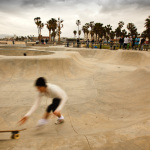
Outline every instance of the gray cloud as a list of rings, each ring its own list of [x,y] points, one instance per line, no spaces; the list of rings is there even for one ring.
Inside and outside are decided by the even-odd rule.
[[[131,22],[135,23],[140,31],[139,32],[143,31],[144,25],[144,21],[149,14],[150,6],[150,0],[14,0],[16,1],[8,0],[0,0],[0,14],[1,20],[0,27],[4,29],[10,33],[22,34],[26,34],[27,31],[32,34],[37,34],[36,26],[35,26],[33,18],[36,17],[41,17],[42,21],[45,23],[48,19],[52,18],[56,18],[60,17],[60,18],[64,19],[64,27],[62,32],[62,36],[69,36],[74,34],[71,32],[77,28],[76,23],[77,18],[81,20],[82,26],[87,22],[93,21],[96,22],[102,22],[104,25],[111,24],[115,30],[117,26],[120,19],[126,23]],[[48,34],[46,27],[42,31],[44,35]],[[0,35],[4,31],[0,30]]]
[[[28,6],[37,7],[41,7],[50,3],[50,0],[31,0],[33,1],[29,0],[22,0],[22,6]]]
[[[98,5],[101,6],[101,11],[104,12],[109,12],[107,11],[112,12],[110,11],[114,12],[112,11],[122,10],[127,8],[131,8],[136,9],[134,8],[143,9],[150,9],[150,0],[114,0],[114,2],[110,0],[98,0]]]
[[[29,7],[29,6],[34,8],[35,7],[42,7],[51,5],[58,4],[60,3],[62,6],[63,8],[63,5],[70,5],[70,6],[74,5],[78,5],[82,4],[87,5],[90,3],[94,3],[98,5],[102,8],[102,11],[110,11],[115,9],[119,9],[126,6],[131,7],[134,5],[138,7],[139,8],[149,8],[150,6],[150,0],[14,0],[16,1],[8,0],[0,0],[0,8],[7,6],[7,8],[9,8],[13,6],[17,7],[20,6]],[[90,8],[90,5],[89,6]]]
[[[4,7],[8,9],[12,7],[13,6],[15,6],[15,8],[24,6],[25,7],[29,7],[29,6],[34,8],[35,7],[41,7],[46,6],[50,4],[60,3],[60,2],[62,3],[66,1],[64,0],[14,0],[16,1],[8,0],[0,0],[0,8],[3,8]]]
[[[0,0],[0,6],[3,5],[11,5],[9,6],[13,5],[17,5],[21,2],[18,0],[13,1],[11,0]]]

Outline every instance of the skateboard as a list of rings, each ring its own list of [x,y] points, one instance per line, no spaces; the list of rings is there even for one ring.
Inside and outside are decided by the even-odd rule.
[[[11,138],[12,139],[19,139],[20,137],[20,136],[19,132],[22,131],[26,130],[26,128],[19,130],[8,130],[0,131],[0,133],[3,132],[11,132],[12,133]]]

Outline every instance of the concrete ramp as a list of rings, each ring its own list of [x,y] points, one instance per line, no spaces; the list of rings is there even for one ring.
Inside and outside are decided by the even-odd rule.
[[[71,150],[69,149],[78,150],[150,150],[150,141],[150,91],[150,71],[149,52],[122,51],[98,50],[88,50],[68,49],[51,51],[51,49],[45,48],[46,53],[50,53],[50,55],[26,56],[6,56],[2,55],[0,58],[0,114],[0,126],[1,130],[10,129],[16,129],[16,122],[29,110],[37,96],[37,92],[34,86],[34,83],[37,77],[43,76],[51,83],[59,85],[67,92],[69,99],[62,112],[65,117],[65,124],[57,125],[54,124],[57,118],[51,116],[49,124],[44,128],[38,131],[35,130],[36,123],[42,116],[48,104],[50,104],[52,100],[43,97],[41,105],[35,113],[31,117],[26,124],[19,128],[27,127],[27,130],[21,133],[21,138],[18,140],[9,140],[9,133],[0,134],[0,149],[21,150],[19,149],[54,150]],[[38,50],[42,48],[35,48]]]

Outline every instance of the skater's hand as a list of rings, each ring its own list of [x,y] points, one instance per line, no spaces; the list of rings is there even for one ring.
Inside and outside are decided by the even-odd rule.
[[[26,117],[24,117],[17,123],[20,125],[24,124],[28,119],[28,117],[24,116]]]

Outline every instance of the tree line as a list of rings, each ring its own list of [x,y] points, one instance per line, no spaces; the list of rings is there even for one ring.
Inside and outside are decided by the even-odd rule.
[[[131,36],[135,35],[137,37],[139,35],[140,35],[145,38],[147,37],[149,40],[150,43],[150,15],[145,21],[144,27],[147,28],[140,34],[139,34],[135,25],[133,24],[135,23],[128,23],[127,25],[128,33],[127,35],[127,31],[124,29],[122,29],[124,25],[124,22],[122,21],[121,20],[118,24],[118,26],[113,32],[112,27],[110,24],[105,26],[104,27],[103,23],[94,23],[94,21],[89,22],[91,23],[86,23],[86,24],[82,26],[82,30],[84,34],[88,38],[89,33],[91,37],[91,39],[94,39],[94,35],[96,35],[96,40],[100,40],[99,39],[104,37],[107,41],[110,39],[114,39],[114,37],[118,38],[122,36],[124,36],[125,37],[126,35]],[[75,29],[73,32],[73,33],[75,37],[77,33],[79,39],[81,32],[81,30],[79,30],[79,26],[81,25],[81,21],[79,20],[77,20],[76,23],[78,27],[78,33]]]

